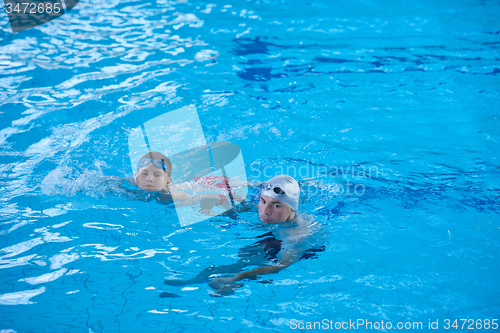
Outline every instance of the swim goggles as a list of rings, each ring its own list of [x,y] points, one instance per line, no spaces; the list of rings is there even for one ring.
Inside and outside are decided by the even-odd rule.
[[[144,158],[140,160],[138,164],[138,170],[143,167],[144,167],[148,166],[152,161],[155,167],[163,169],[167,174],[167,176],[170,176],[167,168],[166,168],[164,163],[163,160],[159,159]]]
[[[264,183],[262,183],[261,186],[260,186],[263,191],[268,191],[273,190],[274,193],[278,195],[286,195],[285,191],[282,188],[278,187],[274,187],[273,189],[272,185],[266,182]]]

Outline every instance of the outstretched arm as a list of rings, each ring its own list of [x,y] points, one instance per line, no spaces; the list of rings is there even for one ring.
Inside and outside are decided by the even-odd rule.
[[[232,198],[239,203],[245,198],[241,196],[240,189],[243,187],[249,187],[258,185],[258,183],[241,182],[231,181],[231,193],[228,192],[228,188],[217,186],[208,182],[203,182],[199,183],[193,182],[186,182],[179,184],[173,184],[168,187],[175,201],[177,207],[182,206],[188,206],[201,204],[201,208],[200,212],[210,215],[215,215],[212,209],[216,206],[221,206],[227,209],[234,208],[229,198],[232,194]]]
[[[294,250],[286,253],[276,265],[258,267],[251,270],[239,273],[232,277],[223,278],[223,277],[214,279],[208,283],[211,288],[215,289],[215,295],[222,296],[233,294],[235,290],[243,286],[243,284],[234,283],[245,279],[253,279],[261,275],[271,274],[276,273],[288,267],[292,264],[300,259],[301,250]]]

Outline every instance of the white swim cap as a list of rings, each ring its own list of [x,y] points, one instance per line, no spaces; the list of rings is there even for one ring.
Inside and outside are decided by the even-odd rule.
[[[293,211],[297,211],[299,202],[300,192],[299,184],[294,178],[287,175],[278,175],[266,182],[261,185],[262,190],[261,194],[265,195],[280,201],[288,205]]]

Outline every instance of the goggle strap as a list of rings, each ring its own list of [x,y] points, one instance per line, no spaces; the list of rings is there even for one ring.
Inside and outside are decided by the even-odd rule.
[[[274,193],[280,195],[286,195],[286,192],[281,188],[277,186],[273,187],[268,183],[262,183],[261,186],[262,190],[266,191],[273,190]]]
[[[160,168],[160,167],[166,172],[168,177],[170,177],[169,172],[165,165],[164,161],[161,159],[143,158],[139,161],[138,166],[138,170],[140,167],[144,167],[148,165],[152,162],[156,167]],[[161,162],[161,166],[157,164],[157,162]]]

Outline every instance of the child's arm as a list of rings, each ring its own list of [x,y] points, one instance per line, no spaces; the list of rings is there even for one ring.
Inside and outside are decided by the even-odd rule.
[[[292,249],[294,250],[287,251],[276,265],[259,267],[251,270],[239,273],[232,277],[226,278],[223,277],[214,279],[208,283],[211,288],[215,289],[215,294],[219,296],[231,295],[237,289],[243,286],[243,284],[237,284],[236,282],[245,279],[253,279],[260,275],[263,275],[276,273],[288,267],[299,260],[304,249]]]
[[[173,185],[170,185],[180,190],[186,191],[187,190],[195,192],[204,191],[208,189],[217,188],[221,187],[213,186],[210,182],[204,181],[201,177],[202,181],[198,183],[195,181],[187,181]],[[228,185],[232,188],[253,187],[258,186],[262,183],[258,182],[253,182],[234,180],[229,179]],[[219,183],[223,185],[222,180],[218,180]],[[216,177],[222,177],[220,176],[213,176]],[[226,189],[225,185],[223,189]]]
[[[217,205],[226,209],[231,209],[231,203],[227,197],[226,190],[214,193],[206,192],[187,192],[179,190],[171,187],[170,191],[176,207],[191,206],[199,206],[198,212],[203,213],[207,215],[213,216],[217,215],[213,210]]]

